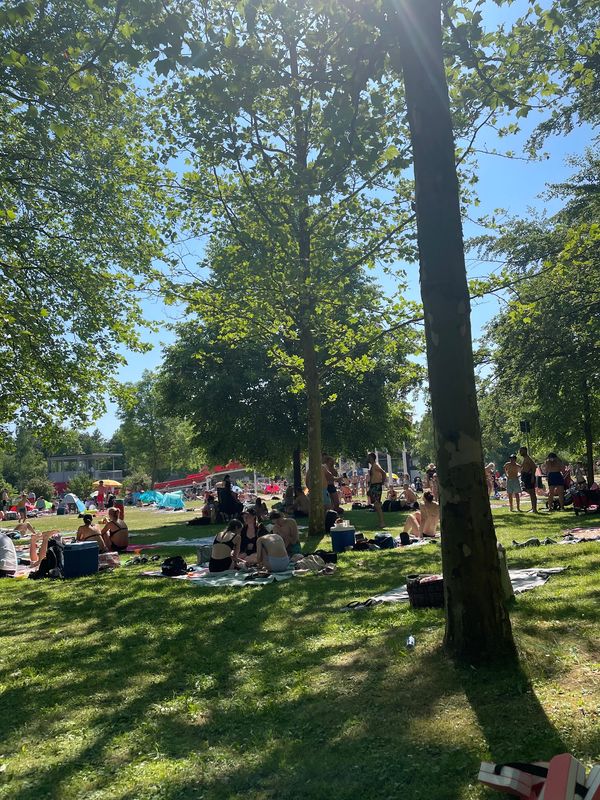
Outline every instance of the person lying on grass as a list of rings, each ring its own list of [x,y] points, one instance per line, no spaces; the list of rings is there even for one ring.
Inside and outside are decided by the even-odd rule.
[[[108,509],[108,520],[101,531],[104,542],[109,551],[125,552],[129,543],[128,539],[129,533],[127,524],[119,518],[119,510],[116,506]]]
[[[30,567],[36,567],[46,557],[48,544],[49,539],[57,535],[60,536],[60,531],[56,530],[52,530],[41,533],[38,533],[32,529],[30,544]]]
[[[404,531],[417,538],[432,537],[436,537],[436,532],[440,519],[440,512],[439,505],[435,500],[431,490],[425,490],[422,503],[420,509],[409,515],[408,516],[405,523]]]
[[[257,564],[271,572],[282,572],[288,569],[290,560],[284,540],[278,533],[271,532],[259,537],[257,544]]]
[[[234,519],[228,523],[226,528],[215,536],[213,543],[209,565],[209,572],[216,573],[231,570],[237,566],[240,559],[241,533],[243,526],[241,521]]]
[[[82,515],[83,523],[77,530],[76,537],[76,542],[95,541],[98,543],[100,553],[108,552],[109,548],[107,547],[106,542],[99,527],[93,524],[93,517],[89,514]]]

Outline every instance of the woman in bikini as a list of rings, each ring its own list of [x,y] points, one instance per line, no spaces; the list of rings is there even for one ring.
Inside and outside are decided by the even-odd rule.
[[[95,541],[98,543],[100,553],[108,552],[105,540],[99,527],[93,524],[93,517],[89,514],[82,515],[83,523],[77,530],[76,537],[76,542]]]
[[[213,542],[211,556],[209,562],[209,572],[214,573],[221,572],[233,569],[237,564],[240,554],[242,523],[236,519],[232,519],[228,524],[226,528],[221,532],[217,534]]]
[[[261,525],[257,519],[255,509],[251,508],[242,513],[243,527],[241,531],[240,558],[244,560],[247,565],[251,565],[256,564],[257,556],[257,544],[259,533],[259,528]]]
[[[108,509],[108,521],[104,526],[101,531],[105,544],[110,551],[125,552],[128,546],[128,526],[120,517],[119,510],[116,506]]]

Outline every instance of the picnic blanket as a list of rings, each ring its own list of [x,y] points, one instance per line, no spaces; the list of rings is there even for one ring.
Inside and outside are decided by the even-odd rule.
[[[230,570],[219,573],[210,573],[208,568],[196,567],[193,571],[179,576],[164,576],[161,570],[147,570],[140,574],[145,577],[161,578],[169,577],[190,583],[195,586],[214,587],[226,587],[259,586],[291,579],[294,575],[294,570],[290,569],[284,572],[273,573],[266,575],[253,571],[242,571]]]
[[[574,528],[562,531],[563,536],[568,537],[573,537],[578,541],[595,541],[600,540],[600,527],[592,527],[588,528]]]
[[[179,537],[177,540],[153,542],[152,544],[143,544],[129,545],[128,552],[132,552],[136,550],[147,549],[154,549],[160,547],[184,547],[195,548],[201,546],[212,545],[214,540],[214,535],[200,538],[189,538]]]
[[[537,568],[508,570],[515,595],[519,594],[545,584],[549,579],[551,575],[564,571],[565,567],[543,568]],[[409,602],[409,597],[406,584],[375,596],[371,597],[364,601],[355,601],[343,607],[342,611],[365,608],[384,603]]]

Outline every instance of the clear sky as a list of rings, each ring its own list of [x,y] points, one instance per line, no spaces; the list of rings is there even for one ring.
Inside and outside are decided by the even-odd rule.
[[[591,145],[593,133],[588,127],[574,129],[570,135],[550,138],[544,145],[544,152],[549,153],[549,158],[531,162],[484,154],[478,154],[478,170],[479,180],[477,191],[481,205],[469,211],[469,217],[464,224],[465,239],[481,234],[484,230],[474,220],[499,208],[505,209],[509,215],[526,216],[530,209],[555,211],[557,207],[550,204],[541,197],[547,184],[565,180],[575,170],[565,162],[568,156],[578,154]],[[161,361],[162,344],[172,341],[172,335],[165,327],[157,333],[149,333],[146,338],[154,347],[148,354],[125,354],[129,362],[118,373],[123,381],[137,381],[144,370],[157,368]],[[512,150],[517,154],[537,119],[531,117],[523,122],[523,133],[499,140],[492,129],[482,130],[475,146],[480,149]],[[498,299],[491,297],[475,301],[472,311],[473,336],[477,338],[488,320],[495,314],[498,308]],[[160,323],[174,321],[178,309],[167,308],[157,299],[146,300],[142,304],[147,318]],[[500,9],[491,1],[486,7],[484,18],[487,27],[494,26],[498,20],[516,15],[526,2],[519,0],[509,9]],[[114,404],[109,404],[105,415],[98,419],[95,424],[105,435],[110,435],[118,425]],[[466,258],[469,277],[481,276],[490,272],[490,265],[478,261],[472,252]],[[407,265],[410,299],[419,299],[418,270],[417,265]],[[379,274],[384,289],[392,291],[391,278]],[[413,411],[418,416],[422,411],[422,400],[418,400]]]

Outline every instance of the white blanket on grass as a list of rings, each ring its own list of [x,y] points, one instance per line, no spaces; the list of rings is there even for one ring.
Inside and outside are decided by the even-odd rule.
[[[225,587],[258,586],[290,579],[294,576],[294,569],[283,572],[273,573],[256,577],[254,572],[230,570],[218,573],[210,573],[207,568],[196,567],[194,571],[180,576],[171,576],[177,580],[183,580],[196,586],[215,587]],[[146,577],[165,577],[160,570],[151,570],[141,573]]]
[[[513,588],[515,594],[519,594],[545,584],[549,579],[551,575],[564,571],[565,567],[545,568],[540,568],[520,569],[509,570],[509,574]],[[409,597],[406,585],[404,585],[368,599],[383,603],[409,602]]]

